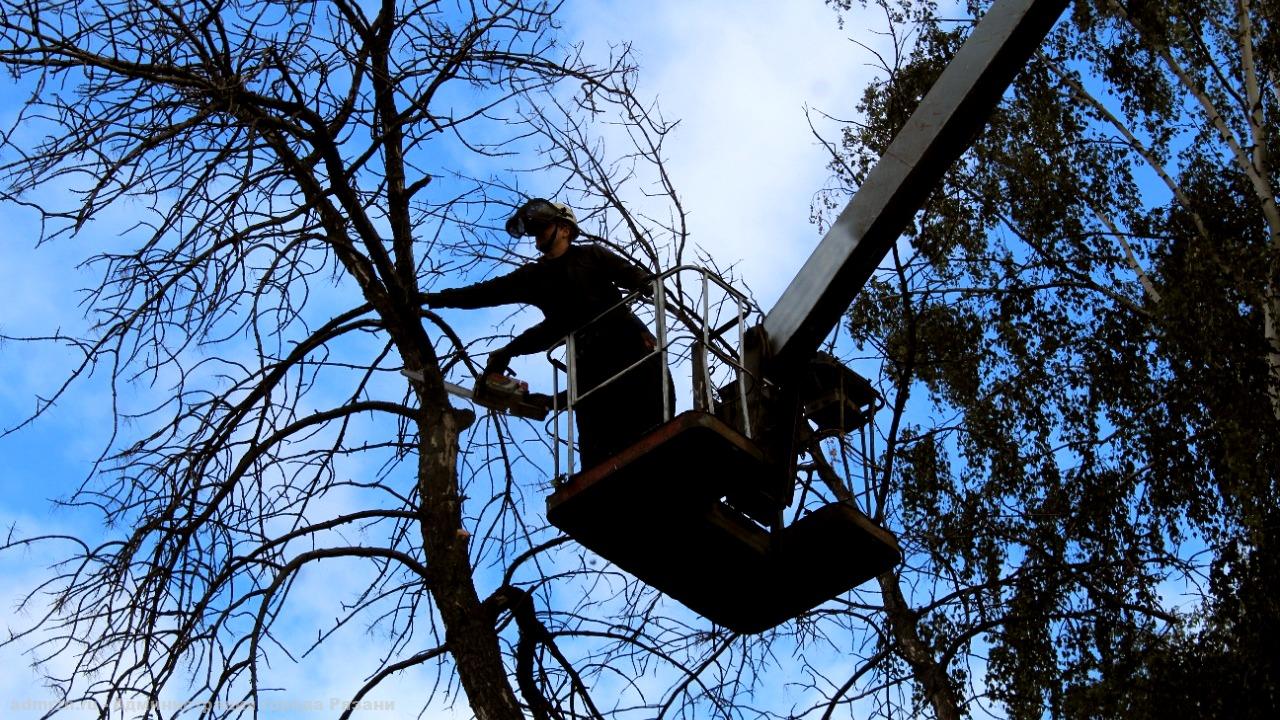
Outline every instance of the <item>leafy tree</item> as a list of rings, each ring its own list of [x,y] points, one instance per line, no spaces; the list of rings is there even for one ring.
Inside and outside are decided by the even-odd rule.
[[[939,718],[993,711],[1017,717],[1273,716],[1280,701],[1280,668],[1262,639],[1276,635],[1277,459],[1280,455],[1279,216],[1276,209],[1278,80],[1274,4],[1245,0],[1155,3],[1078,0],[1015,84],[984,131],[929,201],[888,264],[853,305],[848,324],[857,344],[878,359],[892,417],[878,465],[886,491],[886,517],[900,530],[908,560],[882,583],[892,651],[910,671],[918,696]],[[933,2],[880,2],[893,21],[899,54],[884,57],[885,78],[867,89],[859,108],[866,116],[831,144],[835,182],[819,196],[814,212],[825,218],[861,180],[956,49],[987,2],[940,10]]]

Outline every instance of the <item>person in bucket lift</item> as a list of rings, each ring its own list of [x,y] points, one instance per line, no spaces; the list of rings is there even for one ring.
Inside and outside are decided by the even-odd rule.
[[[605,386],[601,384],[650,353],[657,342],[644,323],[625,307],[617,307],[625,291],[645,290],[651,278],[649,273],[597,244],[575,244],[580,232],[574,212],[564,204],[543,199],[530,199],[507,220],[506,231],[514,237],[532,236],[542,257],[508,274],[472,285],[423,294],[426,306],[470,309],[510,304],[532,304],[541,310],[545,319],[521,333],[505,346],[491,353],[484,373],[504,374],[512,357],[543,352],[574,331],[578,396],[592,392],[575,406],[578,447],[583,468],[590,468],[620,451],[664,420],[662,356],[657,354]]]

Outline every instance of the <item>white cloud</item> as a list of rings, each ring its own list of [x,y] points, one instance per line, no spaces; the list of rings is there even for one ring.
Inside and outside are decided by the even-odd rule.
[[[834,13],[820,2],[780,3],[767,1],[690,3],[677,0],[631,3],[591,0],[571,4],[566,33],[582,38],[591,53],[629,41],[641,64],[639,94],[657,97],[665,117],[681,121],[668,146],[669,166],[684,205],[689,211],[692,237],[723,266],[735,264],[766,310],[786,286],[820,238],[809,218],[811,200],[827,178],[826,153],[811,133],[805,107],[848,117],[871,73],[869,52],[850,41],[851,30],[839,30]],[[866,29],[855,31],[860,42],[875,45],[876,37]],[[849,16],[847,28],[857,27],[861,18]],[[867,14],[867,24],[880,20]]]

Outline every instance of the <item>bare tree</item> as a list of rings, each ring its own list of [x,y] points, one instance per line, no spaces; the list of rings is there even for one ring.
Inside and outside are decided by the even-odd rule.
[[[85,298],[88,332],[7,340],[64,344],[80,363],[65,383],[45,395],[32,423],[95,373],[110,378],[116,424],[103,457],[63,504],[101,517],[103,538],[9,535],[3,550],[48,543],[63,553],[51,579],[28,594],[23,610],[34,615],[5,641],[33,646],[36,662],[71,659],[69,673],[48,676],[65,708],[90,705],[103,717],[139,715],[141,706],[161,716],[250,717],[270,710],[274,666],[325,650],[350,627],[362,627],[382,644],[377,662],[348,670],[355,682],[344,718],[398,675],[427,679],[429,709],[463,702],[477,718],[792,717],[829,713],[851,700],[829,666],[891,674],[880,603],[859,593],[764,634],[741,637],[698,618],[547,527],[540,505],[552,478],[543,428],[450,406],[443,381],[472,372],[488,338],[465,337],[419,304],[420,293],[524,261],[498,228],[515,203],[535,194],[570,199],[587,228],[654,271],[680,264],[692,253],[683,208],[661,160],[671,124],[635,91],[635,69],[625,47],[597,65],[560,40],[557,2],[408,2],[5,2],[0,8],[0,59],[29,96],[3,139],[3,201],[41,219],[41,243],[88,239],[99,251],[86,262],[101,278]],[[864,462],[861,452],[826,443],[801,463],[801,504],[852,497],[848,480]],[[302,636],[290,621],[319,583],[329,589],[337,617]],[[799,700],[763,697],[783,665],[803,668],[815,680]],[[123,210],[136,221],[116,239],[103,238],[107,218]],[[696,308],[676,282],[673,318],[694,323]],[[864,506],[883,518],[884,488]],[[423,374],[412,386],[398,373],[402,368]]]
[[[276,625],[289,612],[300,575],[314,568],[359,569],[357,587],[342,588],[344,614],[315,643],[357,621],[377,630],[387,646],[378,667],[351,669],[366,681],[351,699],[357,703],[388,677],[423,666],[436,668],[443,700],[456,682],[477,718],[599,716],[583,677],[607,673],[599,657],[570,662],[532,600],[551,580],[528,570],[564,541],[524,511],[521,446],[500,418],[476,424],[473,412],[450,407],[442,380],[470,349],[441,318],[420,308],[419,295],[438,280],[519,257],[491,231],[525,194],[510,178],[526,178],[544,195],[575,193],[594,221],[655,267],[684,246],[683,216],[676,203],[659,226],[626,208],[623,188],[658,159],[668,125],[631,95],[633,67],[625,49],[598,66],[558,39],[557,3],[499,1],[457,3],[48,1],[4,3],[0,11],[0,60],[30,96],[3,140],[4,201],[39,215],[43,242],[92,237],[106,212],[125,207],[137,220],[122,236],[127,246],[91,257],[102,278],[85,301],[93,326],[87,337],[9,338],[67,344],[82,361],[33,418],[73,393],[77,379],[106,371],[120,399],[111,447],[67,505],[94,508],[121,534],[103,540],[10,536],[5,548],[68,541],[72,548],[54,577],[27,597],[36,618],[6,642],[36,641],[37,660],[70,655],[73,674],[52,678],[65,704],[92,703],[105,718],[140,702],[190,701],[163,715],[251,716],[266,695],[263,672],[272,659],[297,653]],[[636,148],[608,162],[591,128],[596,116],[620,118]],[[593,632],[643,646],[613,615]],[[163,394],[150,408],[131,406],[129,388],[140,383]],[[642,609],[654,598],[627,581],[628,604]],[[352,476],[342,463],[357,454],[372,476]],[[403,366],[425,378],[410,388],[396,372]],[[609,582],[592,568],[566,571]]]

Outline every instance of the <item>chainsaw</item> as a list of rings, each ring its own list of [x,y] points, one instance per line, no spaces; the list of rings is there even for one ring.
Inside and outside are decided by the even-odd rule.
[[[545,420],[549,410],[547,403],[541,403],[533,400],[529,391],[528,383],[503,373],[491,372],[478,377],[473,387],[469,388],[447,381],[444,382],[446,391],[455,396],[467,399],[480,406],[502,413],[534,420]],[[422,382],[424,378],[421,373],[402,368],[401,374],[415,381]]]

